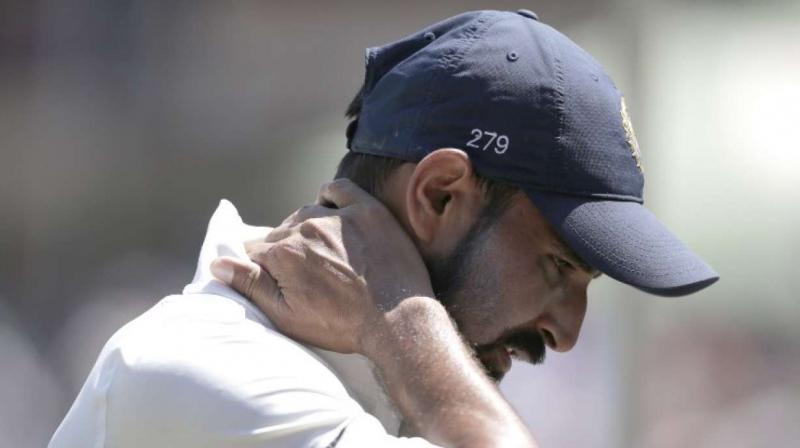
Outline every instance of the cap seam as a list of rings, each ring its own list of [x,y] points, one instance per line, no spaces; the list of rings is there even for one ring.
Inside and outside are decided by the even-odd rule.
[[[384,146],[385,142],[374,140],[368,140],[360,137],[358,140],[354,140],[352,146],[352,151],[364,154],[368,154],[385,157],[398,159],[414,163],[419,162],[419,160],[413,157],[410,157],[407,151],[397,151],[390,149],[388,149]],[[360,143],[367,145],[365,146],[361,145]]]
[[[490,27],[502,19],[502,17],[498,18],[493,23],[486,24],[488,19],[487,12],[484,12],[474,19],[475,24],[470,25],[459,39],[459,43],[452,52],[441,54],[438,62],[442,71],[433,75],[429,83],[426,93],[424,112],[420,111],[417,115],[412,129],[409,133],[409,141],[406,147],[406,152],[409,153],[420,146],[414,146],[415,136],[419,129],[421,123],[425,121],[431,110],[431,105],[438,89],[433,88],[444,74],[451,74],[458,68],[457,64],[462,62],[464,56],[472,47],[486,32]],[[470,31],[470,28],[479,25],[485,25],[481,28]]]
[[[537,187],[527,186],[523,189],[533,190],[535,192],[558,194],[567,196],[601,200],[605,199],[626,202],[633,202],[639,204],[644,204],[638,197],[611,193],[597,193],[585,191],[574,191],[562,190],[544,187]]]
[[[472,47],[491,27],[502,19],[501,17],[492,22],[487,24],[486,12],[474,20],[479,24],[484,25],[482,29],[477,29],[473,31],[468,28],[461,40],[463,40],[465,45],[457,53],[452,55],[452,60],[444,68],[448,68],[454,70],[458,68],[457,64],[461,63],[465,54],[469,52]]]
[[[557,117],[557,126],[555,140],[557,149],[563,152],[565,146],[564,135],[566,124],[566,101],[565,74],[563,65],[558,50],[552,43],[549,37],[546,39],[551,49],[553,56],[553,63],[555,74],[555,81],[556,79],[554,104]],[[567,173],[567,167],[566,157],[561,156],[560,173]]]
[[[364,89],[363,96],[367,96],[373,89],[375,84],[374,75],[376,68],[374,66],[375,62],[376,47],[368,47],[365,52],[365,64]]]

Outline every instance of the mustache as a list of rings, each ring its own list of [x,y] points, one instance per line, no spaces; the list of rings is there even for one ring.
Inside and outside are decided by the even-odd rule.
[[[478,353],[491,351],[501,347],[507,348],[511,351],[514,358],[533,364],[540,364],[544,362],[546,354],[546,344],[543,337],[539,332],[527,330],[512,330],[502,335],[494,342],[489,344],[474,346],[473,349]]]
[[[516,331],[501,338],[499,343],[511,349],[513,356],[524,361],[534,364],[540,364],[544,362],[546,354],[546,344],[540,332],[524,330],[526,331]]]

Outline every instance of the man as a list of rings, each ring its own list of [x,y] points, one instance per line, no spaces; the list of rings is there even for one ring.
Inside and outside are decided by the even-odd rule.
[[[546,347],[565,352],[576,343],[586,307],[586,287],[600,272],[653,294],[672,296],[690,294],[717,281],[717,274],[666,230],[641,204],[643,181],[638,146],[622,97],[597,62],[563,35],[538,21],[531,11],[476,11],[449,18],[396,42],[367,51],[365,84],[349,109],[348,149],[336,176],[346,178],[324,186],[317,205],[303,207],[274,230],[244,226],[231,203],[223,202],[211,220],[194,281],[178,296],[170,296],[119,331],[106,345],[78,398],[51,441],[51,446],[430,446],[536,446],[532,436],[494,387],[516,358],[541,363]]]

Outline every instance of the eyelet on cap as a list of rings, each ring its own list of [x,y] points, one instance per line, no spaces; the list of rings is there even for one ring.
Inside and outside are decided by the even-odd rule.
[[[520,9],[516,11],[519,15],[520,15],[539,21],[539,18],[537,14],[530,10],[526,9]]]
[[[434,33],[429,31],[429,32],[424,33],[423,38],[429,41],[431,41],[435,40],[436,37]]]
[[[511,51],[507,53],[507,59],[512,62],[518,60],[519,56],[517,52],[513,51]]]

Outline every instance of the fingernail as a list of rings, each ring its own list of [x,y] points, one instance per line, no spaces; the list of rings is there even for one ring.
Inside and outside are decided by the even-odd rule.
[[[234,272],[232,267],[227,263],[219,259],[213,261],[210,267],[212,274],[220,280],[227,284],[231,284],[233,277]]]

